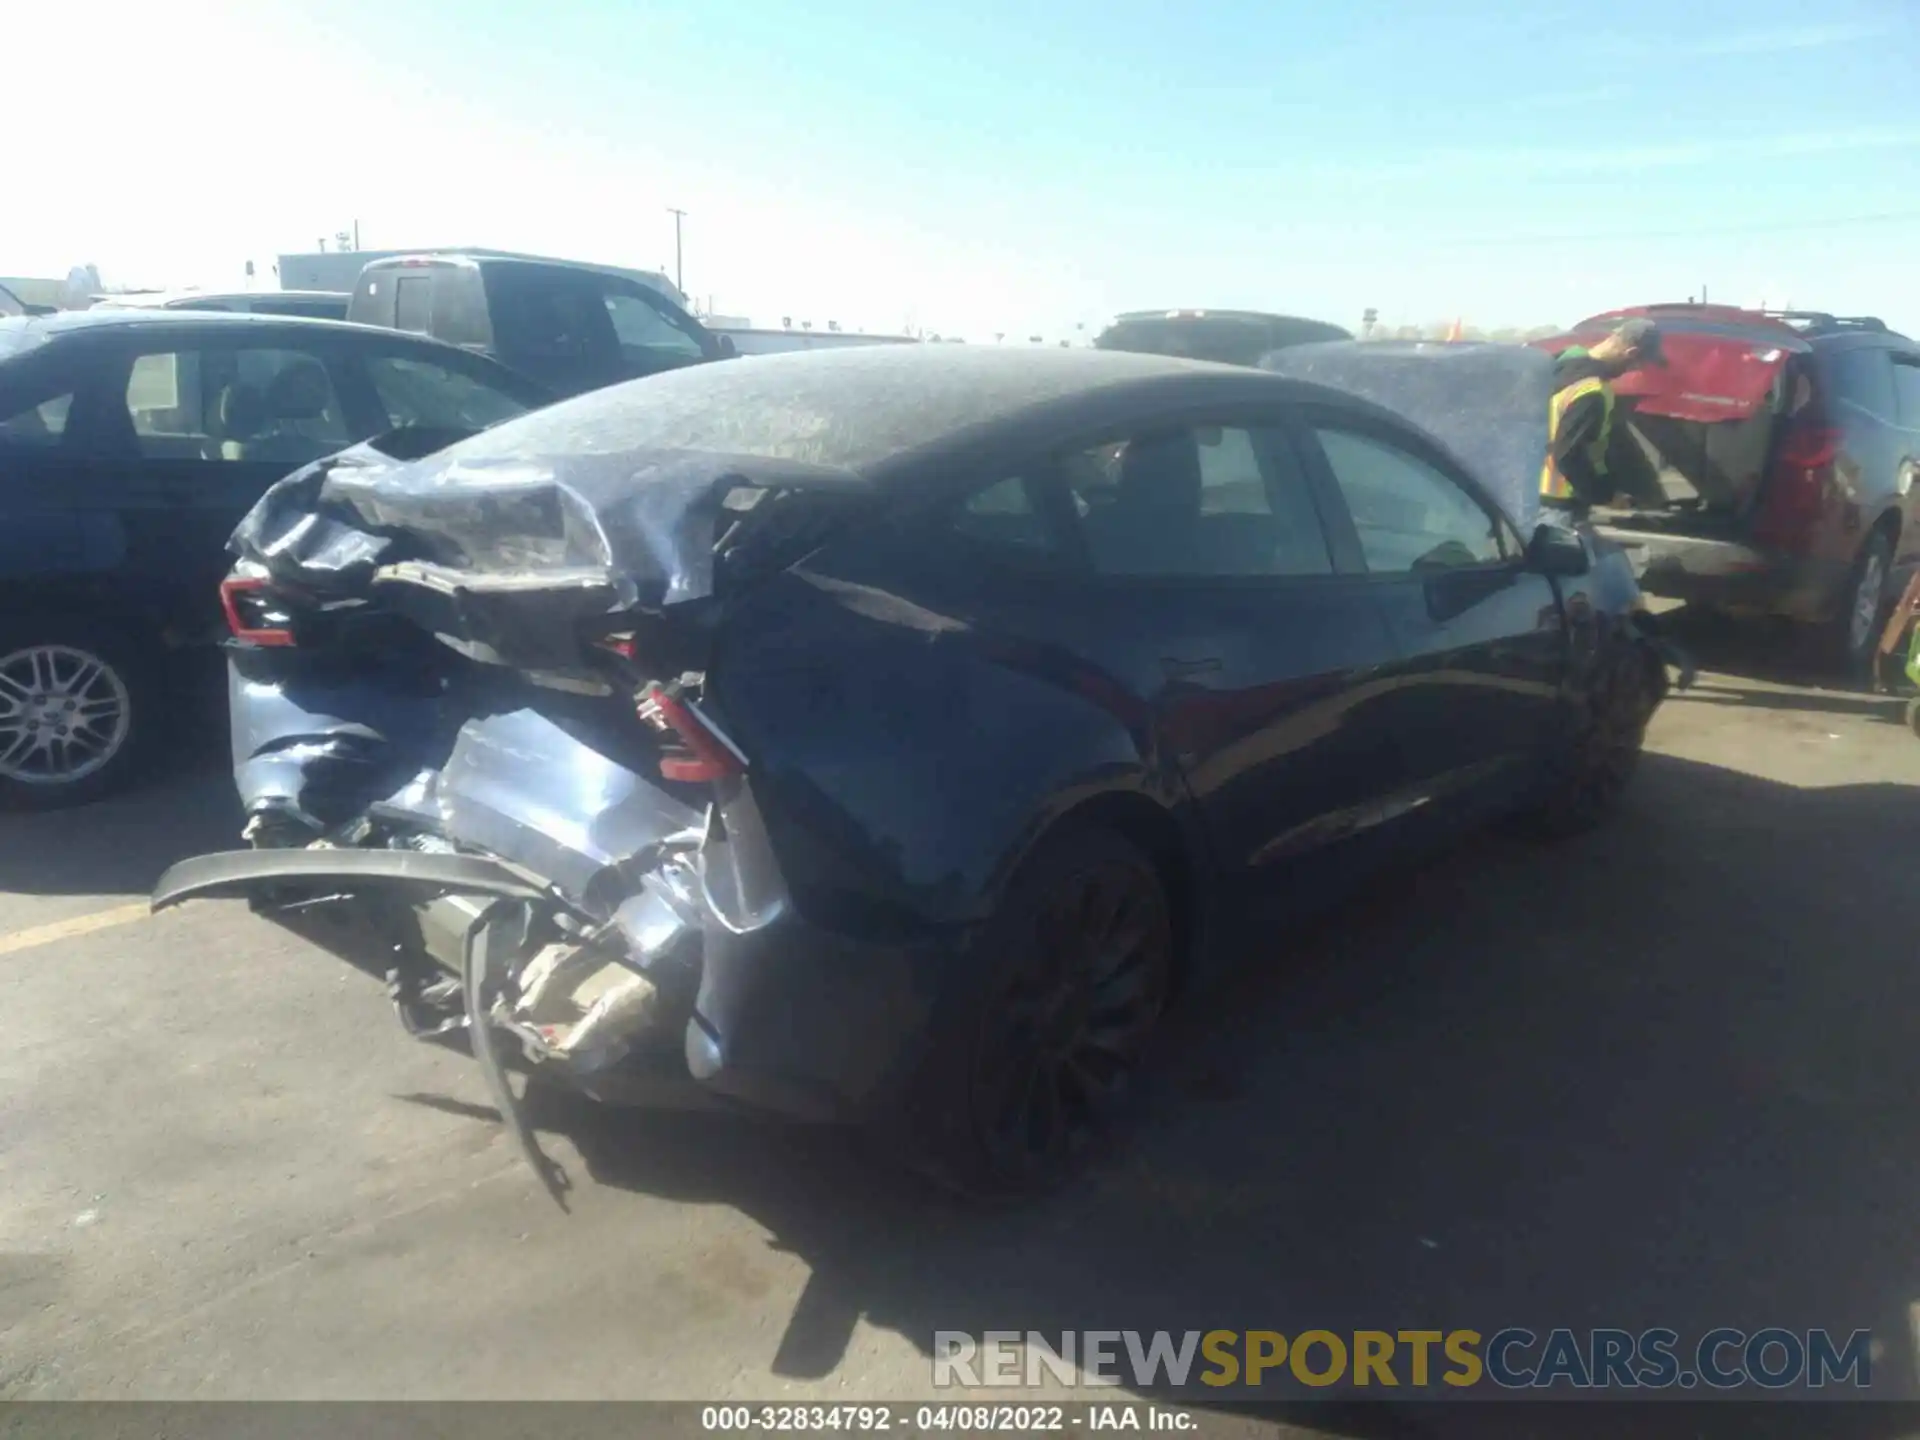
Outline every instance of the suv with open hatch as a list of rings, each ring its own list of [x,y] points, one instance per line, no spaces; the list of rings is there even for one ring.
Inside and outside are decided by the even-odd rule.
[[[1538,343],[1553,353],[1599,338],[1631,315],[1658,321],[1668,364],[1631,373],[1615,384],[1623,410],[1608,460],[1618,504],[1595,508],[1598,533],[1642,553],[1644,590],[1736,616],[1775,616],[1798,622],[1820,638],[1827,660],[1856,674],[1869,667],[1888,609],[1920,559],[1912,491],[1920,460],[1920,345],[1875,318],[1666,303],[1612,312],[1581,322],[1570,333]]]

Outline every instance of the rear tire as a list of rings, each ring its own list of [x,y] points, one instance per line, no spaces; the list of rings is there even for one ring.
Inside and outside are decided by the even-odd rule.
[[[0,627],[0,805],[17,809],[56,809],[92,802],[120,791],[136,779],[148,762],[164,708],[151,651],[119,628],[84,617],[43,616],[11,621]]]
[[[1618,641],[1611,646],[1564,744],[1556,749],[1542,800],[1519,817],[1519,829],[1537,839],[1563,839],[1599,825],[1616,809],[1638,767],[1646,730],[1659,692],[1654,670],[1662,662],[1636,642]]]
[[[1869,537],[1856,558],[1843,593],[1840,612],[1832,623],[1828,646],[1832,661],[1849,679],[1864,680],[1872,678],[1880,635],[1887,621],[1891,605],[1896,598],[1888,592],[1895,545],[1893,534],[1885,528],[1877,528]]]
[[[1013,877],[998,913],[959,963],[971,967],[938,1014],[905,1117],[919,1169],[939,1184],[974,1199],[1004,1199],[1045,1192],[1073,1177],[1125,1127],[1138,1089],[1138,1071],[1172,990],[1176,940],[1169,895],[1152,861],[1134,844],[1106,829],[1075,826],[1044,840]]]

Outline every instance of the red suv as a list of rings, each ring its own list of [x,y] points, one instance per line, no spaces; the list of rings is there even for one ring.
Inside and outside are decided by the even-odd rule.
[[[1669,365],[1628,375],[1616,386],[1622,409],[1608,466],[1621,504],[1595,509],[1595,528],[1644,555],[1646,593],[1691,601],[1734,615],[1778,615],[1819,629],[1830,660],[1857,672],[1869,665],[1884,615],[1920,559],[1912,486],[1920,464],[1920,346],[1876,319],[1669,303],[1617,311],[1584,320],[1566,335],[1537,343],[1553,352],[1596,340],[1625,318],[1642,315],[1659,322]]]

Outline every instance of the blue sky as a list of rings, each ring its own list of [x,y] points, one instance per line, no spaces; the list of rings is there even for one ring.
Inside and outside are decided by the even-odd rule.
[[[52,54],[87,40],[86,86],[58,66],[13,73],[0,101],[0,133],[45,136],[38,202],[0,226],[0,273],[58,273],[83,260],[128,283],[213,283],[358,220],[366,246],[478,243],[648,266],[672,263],[672,204],[686,209],[686,288],[730,313],[966,333],[1071,334],[1119,309],[1184,304],[1269,307],[1354,323],[1369,304],[1393,322],[1560,323],[1611,305],[1688,296],[1873,311],[1920,330],[1920,123],[1909,98],[1920,55],[1920,5],[1906,0],[1509,3],[1247,0],[1179,5],[1080,0],[933,7],[857,0],[455,4],[445,0],[204,0],[96,6],[82,27],[73,5],[27,0],[27,42]],[[116,99],[77,110],[78,95]]]

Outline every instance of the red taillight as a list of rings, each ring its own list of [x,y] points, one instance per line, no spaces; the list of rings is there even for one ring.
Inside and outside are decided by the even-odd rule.
[[[1767,482],[1767,488],[1754,523],[1754,539],[1766,547],[1794,554],[1806,554],[1812,547],[1818,522],[1825,506],[1831,469],[1842,447],[1842,431],[1802,417],[1782,436]]]
[[[637,708],[638,717],[660,732],[672,735],[685,750],[667,750],[660,759],[660,772],[663,779],[693,783],[707,783],[744,773],[747,764],[739,749],[693,703],[674,696],[655,683],[641,692]]]
[[[264,614],[262,602],[270,591],[269,583],[262,577],[231,577],[221,582],[220,598],[231,633],[235,638],[261,646],[292,647],[296,642],[292,630],[283,626],[258,623],[264,619],[279,619],[284,617]]]
[[[1783,437],[1778,465],[1813,470],[1829,465],[1837,458],[1843,439],[1843,431],[1819,425],[1801,426],[1796,425]]]

